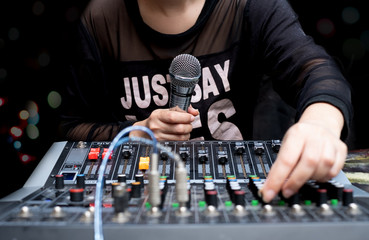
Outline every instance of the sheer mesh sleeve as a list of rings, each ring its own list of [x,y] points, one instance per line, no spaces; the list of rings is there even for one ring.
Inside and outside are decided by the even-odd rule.
[[[61,134],[67,140],[78,141],[76,140],[93,141],[104,141],[112,140],[118,132],[124,128],[133,124],[133,121],[122,121],[119,116],[114,115],[113,107],[105,103],[109,96],[105,86],[104,73],[99,54],[94,42],[91,38],[83,24],[80,21],[75,27],[71,35],[73,37],[70,41],[70,50],[68,57],[71,61],[67,72],[65,97],[64,95],[65,102],[62,107],[61,122],[60,126]]]
[[[298,17],[290,6],[286,0],[250,0],[248,10],[246,13],[248,17],[253,55],[258,65],[263,67],[258,69],[264,72],[268,75],[272,76],[274,88],[286,102],[290,104],[296,108],[298,119],[307,106],[315,102],[326,102],[331,104],[338,108],[343,113],[345,120],[345,126],[342,133],[343,138],[346,136],[348,128],[352,119],[351,88],[335,62],[327,53],[324,48],[316,44],[311,37],[306,35],[299,24]]]

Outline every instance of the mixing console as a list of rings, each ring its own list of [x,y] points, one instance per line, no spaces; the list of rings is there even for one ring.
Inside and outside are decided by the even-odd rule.
[[[141,142],[126,142],[118,147],[109,155],[103,180],[102,211],[103,234],[106,239],[198,239],[202,238],[217,239],[366,239],[369,232],[369,194],[353,186],[342,173],[337,177],[325,183],[309,181],[295,195],[288,199],[278,196],[270,204],[263,203],[258,194],[278,153],[281,142],[277,140],[268,141],[207,141],[163,142],[157,163],[159,200],[156,204],[150,173],[152,169],[152,146]],[[99,169],[111,142],[55,142],[23,187],[12,194],[0,200],[0,239],[92,239],[94,235],[95,195]],[[177,162],[170,157],[170,152],[177,153],[186,170],[187,180],[185,184],[186,202],[181,201],[177,187]]]

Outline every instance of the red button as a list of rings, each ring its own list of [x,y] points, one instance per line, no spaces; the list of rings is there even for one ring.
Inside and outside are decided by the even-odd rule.
[[[108,148],[104,148],[102,155],[102,158],[105,158],[105,156],[107,153],[109,149]],[[113,158],[112,157],[112,153],[113,155],[112,151],[109,156],[109,159]]]
[[[99,159],[98,158],[100,152],[100,148],[91,148],[89,153],[88,155],[88,159],[93,160]]]

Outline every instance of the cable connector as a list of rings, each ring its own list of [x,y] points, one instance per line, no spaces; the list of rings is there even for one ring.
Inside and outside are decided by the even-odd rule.
[[[160,180],[160,176],[157,167],[158,169],[158,154],[154,152],[151,156],[151,169],[149,173],[148,174],[149,182],[148,186],[149,194],[149,198],[148,200],[152,207],[153,208],[157,207],[161,204],[160,189],[159,184]]]
[[[180,206],[179,210],[176,215],[183,216],[189,216],[190,214],[187,209],[186,205],[189,199],[187,187],[187,171],[182,161],[177,161],[176,174],[176,192],[177,200]],[[180,158],[177,153],[175,155],[176,158]]]

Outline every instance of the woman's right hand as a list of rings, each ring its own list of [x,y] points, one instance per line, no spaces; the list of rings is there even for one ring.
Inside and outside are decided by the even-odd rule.
[[[187,112],[186,112],[178,107],[167,109],[158,109],[154,110],[148,118],[142,121],[136,122],[133,126],[144,126],[149,128],[154,134],[158,141],[184,141],[189,140],[192,129],[192,123],[199,112],[190,105]],[[129,136],[143,137],[147,137],[145,132],[138,131],[132,131]]]

